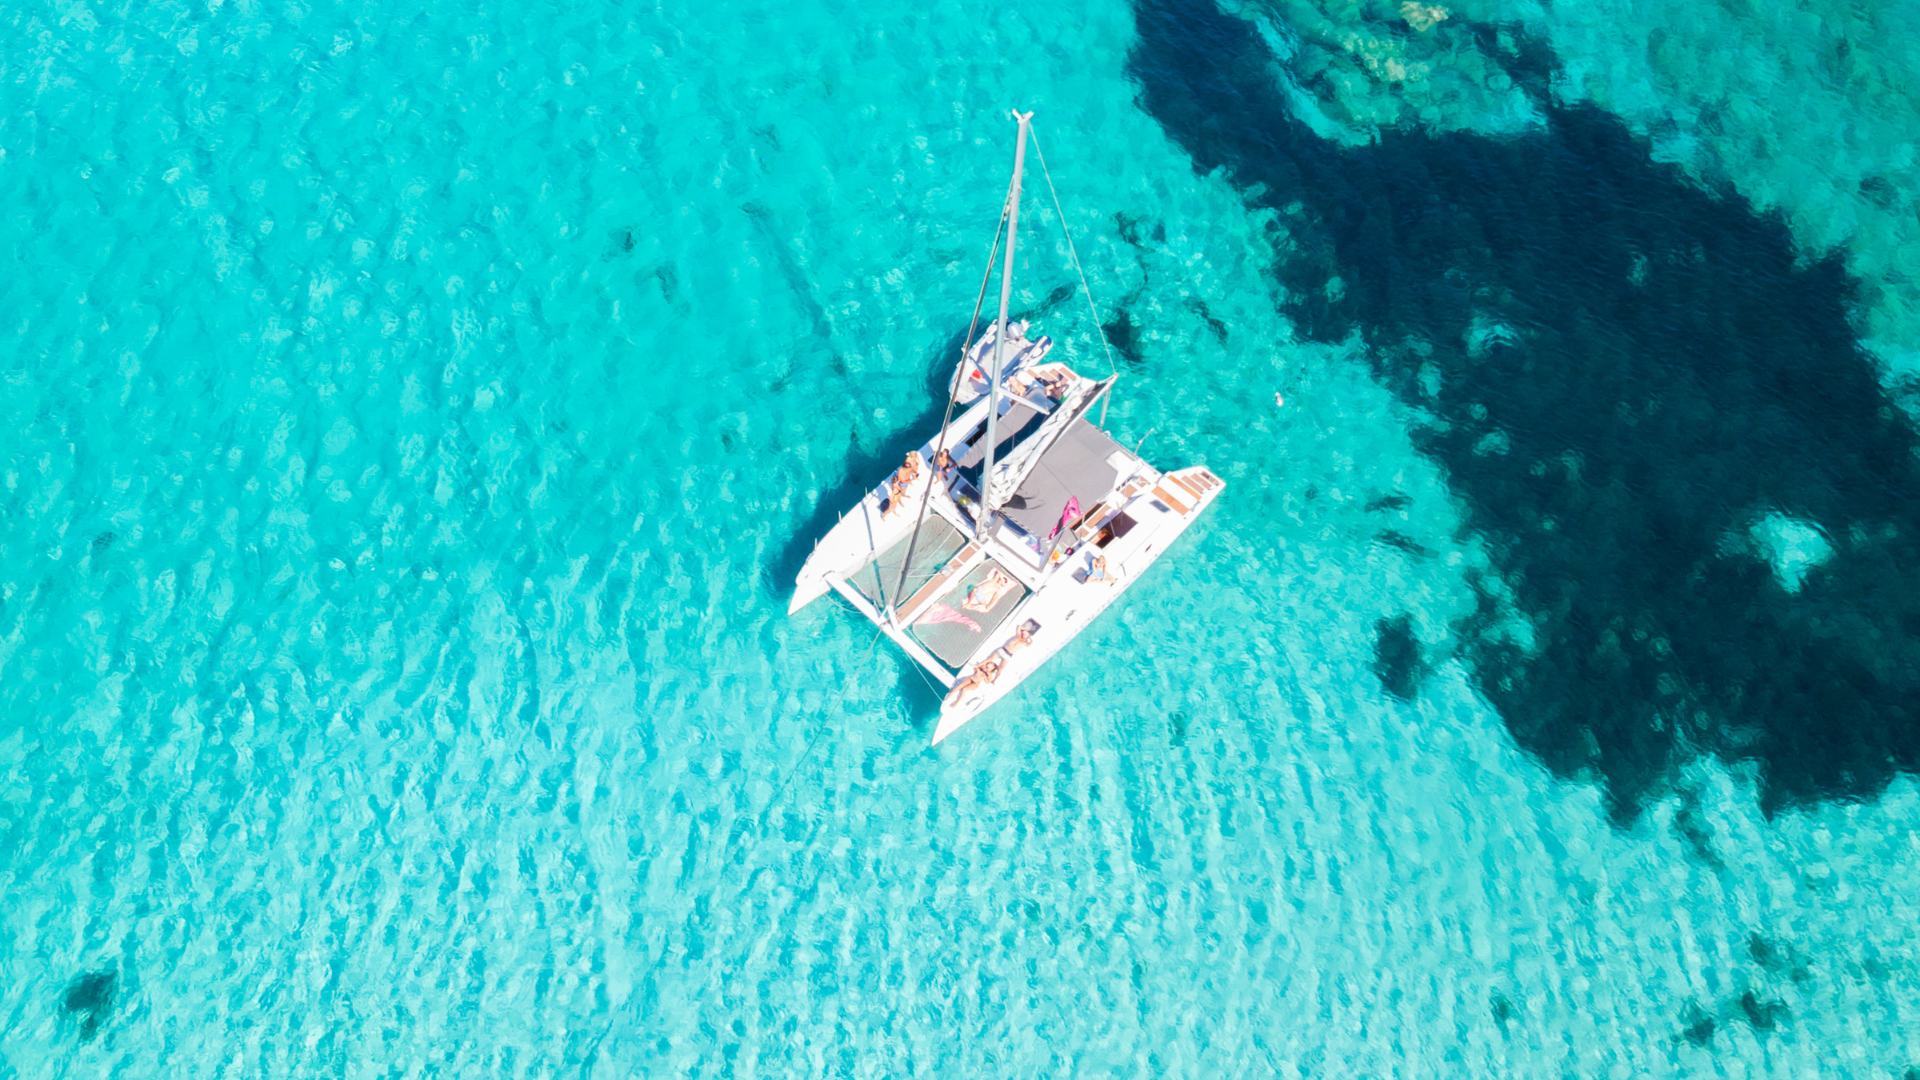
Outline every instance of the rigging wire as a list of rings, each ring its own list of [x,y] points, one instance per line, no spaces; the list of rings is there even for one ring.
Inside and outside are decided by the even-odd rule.
[[[1010,181],[1006,195],[1003,199],[1002,210],[986,263],[986,268],[967,333],[964,337],[960,355],[960,366],[956,367],[933,456],[927,463],[927,483],[896,583],[895,596],[904,591],[907,575],[912,565],[917,543],[931,499],[931,489],[937,475],[933,463],[945,446],[966,360],[971,350],[990,281],[1001,238],[1005,231],[1014,183]],[[890,616],[894,606],[889,604],[887,610]]]
[[[944,450],[966,360],[975,342],[974,338],[1011,206],[1013,184],[1010,180],[988,257],[975,308],[961,347],[960,366],[956,368],[941,425],[941,432],[935,447],[935,457]],[[1099,314],[1073,244],[1057,194],[1046,167],[1043,153],[1038,154],[1041,165],[1077,273],[1112,373],[1117,373]],[[803,766],[810,760],[826,729],[824,725],[812,735],[803,750],[776,783],[767,804],[769,810],[780,801]],[[930,499],[923,498],[896,585],[896,596],[903,590]],[[736,814],[722,851],[732,846],[736,835],[748,842],[740,857],[749,858],[762,834],[734,832],[740,817]],[[602,1044],[612,1032],[615,1018],[611,1018],[607,1026],[592,1043],[587,1060],[588,1069],[597,1062]],[[937,697],[942,692],[916,661],[909,664]],[[936,475],[928,462],[927,490],[929,494]],[[869,657],[883,632],[877,632],[867,649]],[[1029,128],[1037,152],[1039,152],[1038,138]]]
[[[1077,274],[1093,320],[1095,328],[1110,368],[1110,374],[1118,375],[1111,346],[1107,338],[1101,318],[1083,267],[1080,261],[1055,187],[1051,178],[1036,130],[1029,123],[1029,136],[1032,140],[1067,246],[1070,259]],[[1102,417],[1104,425],[1105,405],[1103,401]]]

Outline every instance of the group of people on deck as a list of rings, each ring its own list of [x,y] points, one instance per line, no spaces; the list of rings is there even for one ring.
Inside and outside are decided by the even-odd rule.
[[[975,690],[982,689],[996,681],[1013,655],[1029,646],[1038,627],[1030,618],[1018,628],[1013,637],[981,661],[967,674],[954,683],[946,699],[948,704],[958,703]],[[988,576],[970,589],[963,606],[971,610],[988,611],[1015,582],[996,566]],[[1096,553],[1091,557],[1084,580],[1088,584],[1115,586],[1120,582],[1109,569],[1105,555]]]
[[[906,505],[912,493],[912,484],[920,477],[925,466],[923,456],[916,450],[907,452],[902,465],[893,475],[889,483],[889,495],[881,516],[889,517]],[[944,489],[951,484],[957,473],[957,466],[948,450],[943,447],[935,453],[932,465],[933,475],[940,480]]]
[[[883,511],[883,516],[890,517],[905,505],[909,497],[911,483],[920,476],[923,466],[923,460],[918,451],[909,451],[905,456],[903,464],[891,478],[887,503]]]
[[[1036,339],[1027,338],[1029,323],[1023,320],[1008,323],[1001,359],[1003,377],[1017,394],[1026,394],[1032,383],[1025,373],[1039,365],[1051,350],[1053,343],[1051,338],[1043,335]],[[990,357],[994,349],[994,327],[990,328],[972,345],[962,370],[974,394],[985,394],[988,389],[987,372],[991,364]],[[1014,380],[1026,379],[1024,386]]]
[[[1073,385],[1075,376],[1064,364],[1054,363],[1037,366],[1014,373],[1008,380],[1009,387],[1017,394],[1024,396],[1037,386],[1049,397],[1057,400],[1062,399]]]
[[[1019,627],[1013,637],[978,664],[971,672],[954,683],[946,700],[949,705],[963,700],[968,694],[994,683],[1014,655],[1031,645],[1037,624],[1030,619]]]

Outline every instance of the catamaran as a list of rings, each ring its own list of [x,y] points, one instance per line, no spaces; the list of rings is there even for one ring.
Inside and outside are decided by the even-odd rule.
[[[1224,481],[1200,464],[1163,473],[1118,442],[1090,418],[1117,379],[1103,331],[1109,374],[1091,379],[1052,357],[1054,342],[1010,315],[1022,185],[1029,142],[1047,171],[1028,113],[1013,113],[1018,126],[1012,178],[940,428],[818,540],[798,576],[790,614],[830,592],[839,594],[947,690],[932,740],[936,745],[1007,695],[1083,630],[1143,574],[1225,489]],[[976,340],[979,316],[1003,237],[998,317]],[[1065,242],[1097,329],[1102,325],[1068,233]],[[1055,193],[1053,203],[1064,231],[1066,222]]]

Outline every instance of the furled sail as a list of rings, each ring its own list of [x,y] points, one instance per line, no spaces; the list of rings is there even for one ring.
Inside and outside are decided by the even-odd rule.
[[[986,482],[985,507],[990,512],[995,511],[1010,499],[1043,457],[1075,421],[1087,415],[1118,376],[1110,376],[1095,382],[1079,380],[1035,431],[1004,459],[994,465],[992,474]]]

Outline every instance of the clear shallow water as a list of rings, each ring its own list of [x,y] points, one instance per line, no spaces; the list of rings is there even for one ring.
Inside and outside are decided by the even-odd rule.
[[[1329,271],[1325,207],[1273,197],[1229,170],[1141,87],[1188,68],[1123,5],[1075,16],[737,5],[728,10],[185,8],[23,10],[0,79],[0,226],[23,271],[0,281],[17,342],[0,373],[0,806],[0,1059],[21,1075],[767,1073],[1872,1074],[1920,1064],[1913,927],[1920,793],[1907,778],[1762,814],[1766,757],[1656,752],[1623,812],[1621,772],[1548,768],[1517,741],[1563,715],[1503,690],[1489,639],[1542,657],[1539,537],[1492,512],[1518,501],[1429,431],[1472,404],[1408,391],[1377,331],[1431,325],[1364,301],[1379,284]],[[935,418],[937,367],[968,312],[1007,163],[1002,108],[1030,106],[1111,321],[1134,329],[1110,423],[1168,465],[1204,460],[1234,486],[1183,548],[1007,709],[932,752],[932,693],[845,611],[784,615],[786,583],[825,516]],[[1429,300],[1423,280],[1512,288],[1443,229],[1392,294]],[[1060,251],[1032,244],[1021,304],[1039,310],[1070,277]],[[1835,606],[1820,584],[1862,545],[1795,504],[1838,539],[1793,595]],[[1497,302],[1460,342],[1466,358],[1500,357]],[[1065,301],[1040,317],[1089,356],[1090,328]],[[1393,166],[1382,157],[1326,164],[1323,177]],[[1273,120],[1237,91],[1241,130]],[[1835,468],[1841,495],[1875,477]]]

